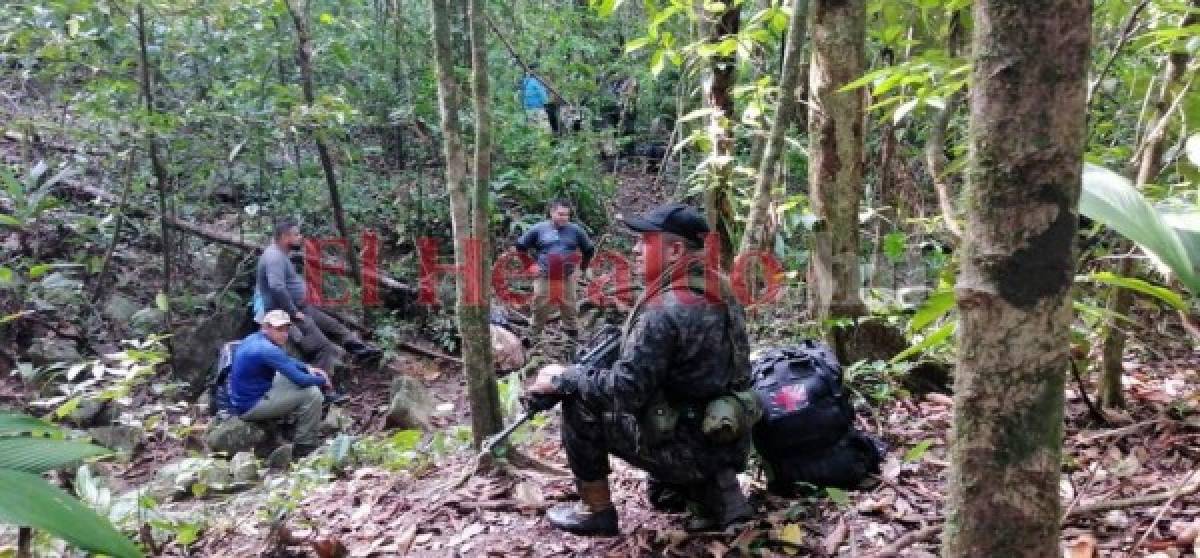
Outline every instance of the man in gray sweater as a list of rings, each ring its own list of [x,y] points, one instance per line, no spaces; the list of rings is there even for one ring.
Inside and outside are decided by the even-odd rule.
[[[364,344],[358,336],[339,321],[306,300],[306,288],[303,276],[297,272],[288,257],[288,251],[301,247],[303,238],[296,223],[291,221],[283,221],[275,226],[272,243],[265,248],[258,261],[256,273],[256,293],[255,318],[258,322],[265,313],[278,309],[287,313],[300,334],[297,342],[301,350],[316,367],[332,373],[346,351],[358,359],[365,361],[379,358],[382,352],[377,348]],[[330,339],[336,339],[344,346],[345,351]]]
[[[576,300],[576,286],[579,271],[586,271],[595,251],[594,245],[582,227],[570,221],[571,208],[567,200],[557,199],[548,204],[549,219],[540,222],[528,229],[516,242],[514,248],[522,252],[534,252],[538,274],[534,282],[534,292],[531,334],[533,342],[539,338],[552,310],[557,309],[561,316],[564,332],[573,339],[578,335]]]

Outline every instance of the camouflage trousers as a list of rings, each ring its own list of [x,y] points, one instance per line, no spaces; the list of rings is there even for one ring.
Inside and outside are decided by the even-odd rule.
[[[733,443],[720,445],[707,441],[700,429],[700,417],[680,418],[673,434],[666,439],[650,442],[651,437],[644,433],[637,417],[627,413],[616,413],[609,409],[588,408],[579,398],[570,397],[562,402],[562,439],[570,468],[577,479],[583,481],[593,481],[605,478],[611,471],[608,459],[610,455],[618,457],[664,483],[683,486],[707,483],[723,472],[743,470],[751,445],[749,433]]]

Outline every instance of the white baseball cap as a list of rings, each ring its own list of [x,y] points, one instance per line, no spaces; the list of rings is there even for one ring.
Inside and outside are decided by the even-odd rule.
[[[273,327],[279,327],[285,325],[290,325],[292,322],[287,312],[278,309],[267,312],[261,322]]]

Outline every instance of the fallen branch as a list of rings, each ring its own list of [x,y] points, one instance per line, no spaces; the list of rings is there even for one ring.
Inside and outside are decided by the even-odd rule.
[[[1106,512],[1114,510],[1173,502],[1176,499],[1194,494],[1200,490],[1200,478],[1197,478],[1197,471],[1193,471],[1188,476],[1184,484],[1177,489],[1123,499],[1102,501],[1080,506],[1068,512],[1067,517]],[[898,556],[900,551],[916,543],[927,541],[941,532],[944,527],[939,523],[908,533],[880,551],[867,555],[867,558],[893,558]]]
[[[875,553],[867,555],[867,558],[893,558],[899,556],[900,551],[914,544],[927,541],[938,535],[942,530],[942,526],[940,523],[927,526],[923,528],[905,535],[881,550]]]
[[[406,341],[400,341],[396,346],[410,352],[433,358],[447,361],[462,366],[464,362],[459,358],[444,354],[433,350],[427,349]]]
[[[821,540],[821,546],[826,556],[836,556],[838,549],[848,536],[849,531],[844,514],[839,520],[833,531]]]
[[[1167,423],[1174,422],[1166,418],[1156,418],[1153,419],[1122,427],[1101,432],[1084,437],[1079,438],[1079,443],[1085,445],[1100,439],[1111,437],[1117,437],[1134,432],[1148,426],[1163,423]]]
[[[535,510],[540,511],[548,508],[550,504],[547,502],[542,502],[534,504],[520,501],[516,499],[502,499],[500,500],[482,500],[469,502],[458,500],[451,500],[446,502],[446,504],[461,508],[467,510],[503,510],[507,511],[516,510]]]
[[[1200,478],[1186,483],[1177,489],[1128,498],[1112,500],[1106,500],[1079,506],[1070,515],[1074,516],[1086,514],[1099,513],[1115,510],[1159,504],[1175,498],[1194,494],[1200,490]],[[1195,476],[1195,471],[1189,475],[1190,479]]]
[[[446,361],[460,366],[464,364],[460,358],[435,351],[431,349],[427,349],[406,341],[398,341],[397,347],[416,354]],[[322,308],[322,310],[348,327],[364,334],[371,334],[372,330],[363,325],[358,321],[330,308]]]
[[[1144,543],[1151,532],[1161,519],[1164,514],[1189,485],[1189,483],[1199,470],[1194,470],[1184,479],[1184,484],[1179,487],[1161,506],[1150,525],[1146,528],[1141,536],[1131,549],[1127,553],[1128,556],[1134,556],[1136,551]]]
[[[485,14],[485,19],[492,32],[497,36],[517,63],[524,69],[526,73],[535,77],[560,101],[569,103],[564,96],[557,91],[548,80],[534,72],[526,62],[522,59],[508,40],[499,30],[489,15]]]
[[[47,148],[65,153],[82,154],[97,156],[106,156],[112,153],[105,151],[90,150],[82,148],[50,143],[46,142],[36,135],[31,138],[23,134],[11,131],[5,131],[1,137],[5,140],[18,143],[33,143],[36,147]]]
[[[205,239],[255,253],[263,247],[231,236],[207,229],[201,226],[174,218],[166,218],[166,224],[171,227]],[[415,295],[416,289],[400,281],[380,273],[376,270],[364,270],[364,281],[378,280],[381,287],[408,295]],[[327,264],[323,262],[322,266],[334,268],[341,267],[339,262],[331,262]]]
[[[1108,426],[1108,421],[1104,415],[1091,399],[1081,376],[1074,358],[1068,356],[1069,363],[1071,372],[1079,390],[1080,395],[1084,402],[1088,410],[1090,416],[1099,424],[1103,426]]]

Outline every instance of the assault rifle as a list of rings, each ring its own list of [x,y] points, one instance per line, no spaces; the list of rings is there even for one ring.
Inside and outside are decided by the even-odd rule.
[[[615,362],[619,354],[621,331],[616,325],[606,324],[592,336],[587,345],[578,352],[573,362],[575,364],[599,368],[608,368]],[[486,439],[481,446],[481,454],[489,453],[504,440],[508,438],[515,430],[538,414],[551,409],[560,402],[561,397],[551,394],[537,394],[527,397],[523,397],[521,401],[525,412],[515,421],[498,433]]]

